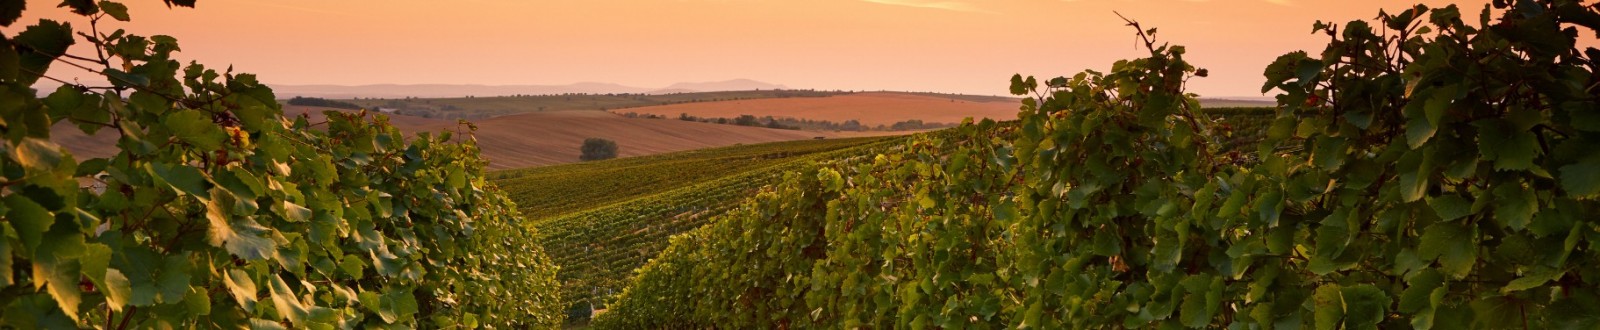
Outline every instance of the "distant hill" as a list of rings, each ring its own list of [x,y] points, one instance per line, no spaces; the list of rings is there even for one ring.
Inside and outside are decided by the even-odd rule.
[[[563,111],[506,116],[473,121],[479,130],[475,133],[485,158],[490,161],[488,169],[507,169],[578,162],[579,147],[584,139],[594,137],[610,139],[619,143],[621,158],[697,149],[758,143],[812,139],[818,136],[834,137],[832,134],[682,121],[673,119],[654,119],[628,118],[602,111]],[[92,136],[83,134],[74,126],[63,124],[54,126],[52,140],[73,152],[78,159],[113,156],[118,150],[116,143],[118,135],[114,130],[103,130]],[[410,137],[419,132],[434,132],[457,129],[456,120],[443,120],[391,114],[390,123]],[[309,116],[309,122],[322,122],[322,111],[350,111],[341,109],[298,106],[284,106],[285,117]]]
[[[730,91],[755,90],[788,89],[787,86],[762,82],[746,79],[735,79],[724,81],[710,82],[676,83],[665,88],[660,92],[681,91]]]
[[[732,100],[778,98],[819,97],[842,94],[838,92],[799,90],[767,90],[756,90],[655,94],[599,94],[535,95],[478,97],[427,98],[368,98],[338,100],[370,108],[376,107],[403,114],[433,118],[446,118],[477,119],[523,113],[553,111],[584,110],[606,110],[659,105]]]
[[[1270,98],[1256,97],[1220,97],[1218,98],[1199,98],[1201,106],[1205,108],[1222,108],[1245,107],[1276,107],[1277,103],[1274,99]]]
[[[958,123],[965,118],[1005,120],[1014,119],[1020,106],[1019,99],[998,97],[921,93],[883,92],[865,92],[818,97],[796,98],[773,98],[675,104],[612,110],[614,112],[648,114],[677,118],[681,113],[697,117],[730,118],[743,115],[783,117],[836,122],[855,120],[867,126],[886,125],[913,119],[931,123]]]
[[[637,87],[611,83],[588,82],[560,85],[488,85],[466,84],[383,84],[350,86],[346,85],[297,85],[275,84],[271,86],[279,97],[364,98],[398,98],[413,97],[420,98],[477,97],[521,95],[594,94],[661,94],[724,91],[786,89],[783,85],[774,84],[746,79],[736,79],[727,81],[678,83],[662,88]]]

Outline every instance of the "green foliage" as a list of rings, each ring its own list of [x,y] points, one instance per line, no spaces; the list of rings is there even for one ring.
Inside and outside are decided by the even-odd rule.
[[[1049,79],[1013,77],[1012,92],[1027,95],[1016,125],[967,124],[948,136],[915,138],[902,150],[802,171],[711,224],[675,239],[594,324],[603,328],[719,327],[734,328],[840,327],[919,328],[1593,328],[1600,319],[1596,274],[1600,233],[1591,170],[1595,157],[1599,49],[1576,50],[1575,38],[1600,32],[1600,8],[1568,0],[1501,2],[1469,26],[1454,6],[1431,10],[1421,6],[1368,23],[1316,24],[1331,40],[1322,54],[1289,53],[1266,69],[1267,90],[1280,89],[1279,108],[1256,148],[1240,159],[1182,83],[1201,72],[1183,61],[1183,48],[1150,46],[1151,57],[1115,63],[1110,70]]]
[[[780,181],[784,175],[808,163],[836,161],[875,154],[899,144],[905,138],[859,138],[855,139],[795,141],[732,147],[650,156],[650,160],[625,159],[596,163],[537,168],[515,178],[496,181],[522,190],[523,194],[512,194],[513,198],[543,196],[562,190],[527,187],[531,183],[585,185],[590,193],[616,192],[618,196],[596,196],[595,201],[611,202],[534,221],[541,235],[539,240],[561,268],[557,278],[563,285],[562,297],[576,310],[586,312],[590,308],[604,308],[608,298],[621,291],[635,270],[666,247],[671,237],[705,225],[706,220],[727,212],[764,186]],[[519,199],[528,214],[551,214],[546,208],[562,205],[528,204]],[[572,198],[589,198],[588,194],[578,193]]]
[[[580,157],[580,161],[587,161],[602,160],[616,158],[618,154],[618,146],[614,141],[601,138],[587,138],[580,147],[581,152]]]
[[[482,176],[483,160],[474,141],[452,142],[450,134],[423,134],[407,140],[381,116],[329,111],[326,125],[286,120],[271,91],[252,75],[216,71],[199,64],[180,65],[171,58],[178,47],[173,38],[90,31],[81,34],[103,59],[61,57],[73,40],[72,25],[45,21],[26,29],[0,49],[0,67],[21,69],[0,76],[0,185],[4,190],[0,244],[0,325],[19,328],[211,328],[244,326],[278,328],[429,327],[532,327],[557,325],[560,305],[553,266],[544,256],[531,229],[521,225],[514,205]],[[117,134],[120,152],[110,158],[78,159],[50,140],[54,124],[86,133]],[[115,86],[93,87],[68,84],[41,100],[27,86],[46,75],[52,62],[72,63],[105,75]],[[93,20],[127,20],[126,7],[110,2],[68,1],[73,10]],[[169,1],[176,6],[193,6],[193,1]]]
[[[522,214],[530,220],[540,223],[547,219],[610,206],[614,204],[671,191],[753,171],[768,172],[770,168],[822,153],[879,143],[880,137],[865,138],[806,140],[730,146],[600,161],[489,172],[490,179],[520,206]]]

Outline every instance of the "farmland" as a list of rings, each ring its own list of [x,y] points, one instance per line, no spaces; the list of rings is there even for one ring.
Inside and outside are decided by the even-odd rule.
[[[370,108],[382,108],[400,114],[430,118],[457,119],[479,119],[525,113],[556,111],[591,110],[600,111],[648,106],[753,99],[822,97],[841,94],[836,92],[801,90],[752,90],[748,91],[731,91],[653,94],[578,94],[443,98],[370,98],[338,100]]]

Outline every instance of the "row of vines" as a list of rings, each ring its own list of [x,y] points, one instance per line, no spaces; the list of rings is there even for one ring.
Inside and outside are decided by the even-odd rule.
[[[1135,23],[1151,57],[1117,62],[1108,70],[1040,81],[1015,76],[1011,90],[1025,98],[1016,125],[966,124],[947,136],[915,138],[902,150],[859,161],[820,165],[793,175],[706,226],[673,238],[665,251],[638,271],[633,283],[594,324],[603,328],[1203,328],[1532,328],[1591,329],[1600,327],[1600,133],[1600,49],[1578,49],[1578,38],[1600,38],[1600,6],[1572,0],[1498,1],[1472,16],[1454,6],[1381,12],[1376,22],[1317,23],[1314,30],[1330,39],[1322,54],[1287,53],[1267,68],[1264,90],[1281,92],[1277,111],[1254,150],[1231,152],[1223,146],[1224,129],[1183,89],[1186,80],[1206,73],[1183,60],[1184,48],[1162,45]]]
[[[623,290],[634,270],[661,252],[671,237],[703,226],[708,219],[724,214],[760,188],[778,182],[784,174],[811,162],[840,160],[883,152],[904,139],[890,138],[829,143],[825,145],[848,145],[852,147],[780,159],[782,162],[770,162],[764,167],[745,170],[691,185],[621,202],[616,204],[563,215],[538,221],[540,235],[539,240],[561,269],[557,276],[563,287],[562,295],[572,310],[569,317],[572,321],[586,319],[589,309],[604,309],[607,298]],[[824,146],[807,140],[804,145],[785,143],[787,152],[808,152],[797,146]],[[774,146],[763,145],[755,148],[766,149]]]
[[[285,118],[273,92],[250,75],[211,69],[197,63],[182,65],[173,58],[180,45],[168,35],[147,37],[101,28],[131,19],[125,6],[116,2],[69,0],[61,5],[79,15],[87,24],[42,20],[0,41],[0,216],[0,325],[16,328],[292,328],[541,327],[560,323],[560,304],[554,266],[535,243],[536,232],[522,224],[515,205],[485,179],[477,145],[469,135],[423,134],[407,139],[381,116],[328,111],[326,122],[309,123],[306,117]],[[119,151],[113,157],[78,159],[50,138],[62,130],[116,135]],[[63,65],[105,76],[107,86],[87,86],[52,76]],[[31,2],[7,1],[0,5],[0,25],[12,26]],[[43,78],[64,85],[40,99],[30,87]],[[169,0],[170,5],[193,6],[195,1]]]

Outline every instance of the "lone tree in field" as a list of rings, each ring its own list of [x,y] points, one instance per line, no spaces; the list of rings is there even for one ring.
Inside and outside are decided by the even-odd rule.
[[[618,149],[617,144],[611,140],[600,138],[587,138],[581,147],[580,161],[585,161],[600,160],[616,158]]]

